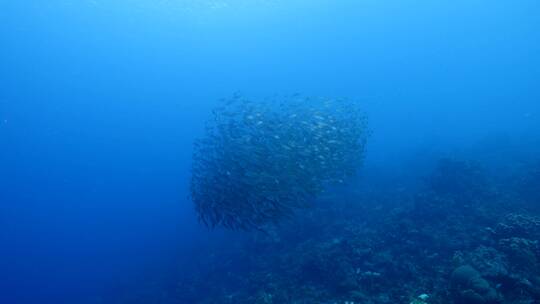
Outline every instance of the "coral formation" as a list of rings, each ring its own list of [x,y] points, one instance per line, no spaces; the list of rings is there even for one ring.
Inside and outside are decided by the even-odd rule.
[[[455,193],[447,191],[435,191],[429,186],[403,189],[389,182],[383,183],[381,188],[366,187],[345,193],[341,191],[331,191],[315,200],[312,207],[296,215],[294,219],[272,227],[264,233],[232,233],[223,240],[200,250],[189,266],[182,266],[169,288],[160,291],[152,301],[147,298],[124,303],[222,303],[226,304],[277,303],[305,304],[312,303],[335,304],[353,303],[382,304],[408,303],[415,304],[503,304],[510,303],[529,304],[540,303],[540,215],[516,208],[510,209],[508,202],[519,199],[519,195],[512,195],[508,183],[495,183],[493,179],[463,176],[474,192]],[[434,173],[443,181],[446,175],[452,181],[457,173],[447,170],[444,175],[437,166]],[[506,195],[483,195],[495,191]],[[480,171],[466,173],[478,177]]]
[[[457,303],[470,304],[498,303],[498,296],[496,292],[485,279],[481,277],[480,273],[475,269],[468,265],[458,267],[454,270],[451,276],[451,282],[453,286],[453,295]]]

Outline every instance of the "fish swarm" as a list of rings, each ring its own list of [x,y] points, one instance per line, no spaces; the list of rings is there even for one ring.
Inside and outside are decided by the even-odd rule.
[[[221,226],[235,230],[259,229],[269,223],[276,223],[283,218],[289,216],[297,209],[309,206],[309,202],[330,185],[341,183],[353,175],[362,163],[367,132],[366,119],[356,104],[347,100],[339,100],[320,98],[289,97],[260,102],[251,101],[238,96],[223,101],[223,105],[213,110],[213,119],[208,122],[204,136],[196,141],[194,147],[190,194],[200,221],[210,227]]]

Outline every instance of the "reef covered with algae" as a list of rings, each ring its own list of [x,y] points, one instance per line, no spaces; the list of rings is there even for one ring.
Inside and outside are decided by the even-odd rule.
[[[444,159],[440,160],[416,182],[408,178],[369,177],[369,186],[361,181],[355,186],[347,185],[332,189],[313,202],[313,206],[265,232],[228,232],[200,247],[189,263],[180,265],[167,280],[167,287],[139,287],[147,293],[138,296],[131,294],[129,299],[117,299],[119,303],[220,303],[257,304],[282,303],[305,304],[309,303],[338,304],[364,303],[375,304],[403,303],[408,304],[445,303],[466,304],[513,303],[527,304],[540,303],[540,216],[535,199],[539,188],[522,190],[533,182],[536,170],[533,165],[502,174],[472,159]]]

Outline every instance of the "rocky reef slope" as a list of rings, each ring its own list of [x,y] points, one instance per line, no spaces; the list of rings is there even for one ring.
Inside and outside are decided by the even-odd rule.
[[[484,304],[493,303],[540,303],[540,218],[536,206],[536,196],[522,191],[523,184],[519,178],[494,178],[475,163],[448,159],[440,162],[418,187],[407,188],[396,182],[383,181],[378,185],[371,180],[368,188],[342,187],[321,197],[315,207],[304,211],[292,220],[263,232],[232,234],[220,243],[209,245],[189,262],[195,269],[178,268],[178,274],[168,288],[155,293],[154,298],[131,299],[130,303],[255,303],[259,304],[280,303],[378,303],[435,303]],[[525,174],[528,186],[531,182],[532,176]]]

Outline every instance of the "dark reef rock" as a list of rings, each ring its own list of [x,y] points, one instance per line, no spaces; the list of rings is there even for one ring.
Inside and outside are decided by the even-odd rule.
[[[512,213],[507,215],[501,222],[496,225],[495,230],[496,235],[498,238],[521,237],[527,238],[540,239],[540,218],[532,215]]]
[[[468,265],[457,267],[452,273],[451,278],[451,282],[453,290],[453,295],[455,303],[462,304],[478,304],[499,303],[500,299],[495,289],[490,286],[489,282],[484,279],[477,270]]]
[[[468,264],[478,270],[481,276],[496,282],[503,281],[509,276],[508,263],[506,256],[492,247],[480,246],[468,254],[459,262]]]
[[[446,163],[445,160],[431,185],[428,189],[412,190],[406,194],[389,183],[377,190],[340,192],[331,190],[313,203],[313,207],[297,213],[295,217],[266,231],[246,233],[231,232],[223,242],[200,251],[191,261],[199,267],[185,275],[183,267],[178,270],[181,279],[175,280],[175,288],[162,292],[165,299],[175,299],[174,303],[221,304],[280,304],[284,303],[299,304],[323,303],[328,304],[362,303],[371,304],[495,304],[540,304],[540,218],[533,213],[517,208],[509,209],[507,202],[517,199],[514,193],[497,184],[497,193],[505,194],[492,197],[494,187],[477,167],[464,161]],[[162,299],[151,299],[140,303],[163,303]],[[447,188],[444,181],[452,181]],[[137,303],[117,301],[113,303]]]
[[[534,241],[522,238],[513,237],[506,239],[501,239],[499,242],[499,246],[503,252],[505,252],[514,265],[519,268],[536,268],[538,264],[537,256],[539,251],[538,241]]]

